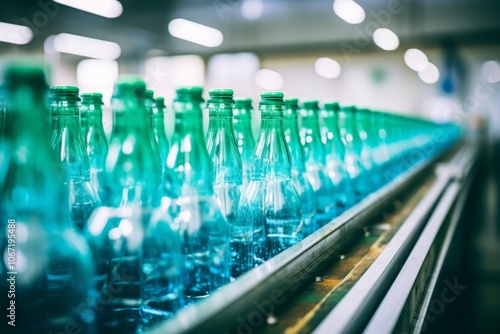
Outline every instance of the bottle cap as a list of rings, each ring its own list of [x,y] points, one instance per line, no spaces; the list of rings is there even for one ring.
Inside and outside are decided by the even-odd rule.
[[[45,79],[45,75],[42,67],[34,65],[18,64],[12,64],[7,67],[4,73],[4,77],[3,90],[10,90],[18,88],[22,86],[29,86],[35,88],[39,88],[42,90],[49,88]]]
[[[82,104],[86,104],[103,105],[102,96],[104,96],[100,93],[83,93],[79,96],[81,97]]]
[[[145,88],[146,87],[144,81],[140,78],[136,76],[130,75],[123,75],[120,76],[116,85],[115,86],[115,90],[113,96],[114,97],[129,95],[131,95],[139,99],[144,99],[146,95]]]
[[[49,99],[52,101],[68,101],[75,102],[80,101],[80,97],[78,95],[79,91],[78,87],[74,86],[54,86],[50,88]]]
[[[286,108],[289,109],[298,109],[298,99],[296,98],[289,98],[284,100]]]
[[[265,92],[261,94],[261,100],[259,104],[260,106],[265,105],[269,105],[284,106],[284,100],[283,102],[284,94],[281,92],[275,91],[277,92]]]
[[[323,105],[323,109],[329,111],[336,111],[340,110],[340,106],[338,102],[325,102]]]
[[[251,109],[252,107],[252,99],[248,98],[237,98],[239,99],[235,99],[235,105],[236,109]]]
[[[164,98],[162,97],[157,97],[156,99],[155,97],[156,106],[159,110],[160,108],[165,110],[166,106],[164,102]]]
[[[191,87],[181,87],[176,90],[176,98],[175,96],[174,102],[196,102],[200,103],[204,101],[203,96],[202,98],[203,88],[199,86],[193,86]]]
[[[234,101],[233,97],[234,91],[231,89],[213,89],[209,91],[209,98],[208,103],[234,103]]]
[[[302,107],[303,109],[312,110],[319,110],[319,105],[318,100],[306,100],[302,102]]]

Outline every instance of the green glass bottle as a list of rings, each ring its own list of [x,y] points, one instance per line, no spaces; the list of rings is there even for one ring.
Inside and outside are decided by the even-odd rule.
[[[336,205],[339,214],[351,207],[354,203],[353,191],[350,179],[344,165],[345,153],[345,147],[340,135],[340,131],[338,122],[340,107],[337,102],[325,102],[321,112],[321,117],[323,121],[321,130],[322,134],[322,139],[325,144],[326,154],[326,167],[328,175],[333,181],[336,191]]]
[[[291,155],[292,169],[292,179],[299,195],[301,200],[303,216],[303,221],[302,236],[306,237],[316,231],[318,227],[316,221],[316,200],[314,190],[307,177],[305,163],[305,154],[300,139],[298,123],[298,99],[285,99],[285,110],[283,123],[285,132],[285,138]]]
[[[159,203],[159,186],[161,178],[161,168],[151,140],[151,129],[145,105],[145,83],[140,79],[135,77],[123,76],[115,87],[115,91],[112,99],[113,115],[114,121],[106,163],[106,184],[109,194],[108,206],[117,207],[126,203],[139,201],[143,207],[156,207]]]
[[[73,86],[55,86],[50,89],[49,99],[52,119],[51,124],[51,134],[50,143],[59,161],[54,163],[54,167],[58,169],[58,175],[61,181],[68,187],[70,211],[71,220],[78,230],[83,231],[91,214],[101,203],[96,190],[90,180],[90,164],[84,141],[82,137],[79,121],[79,108],[78,103],[80,99],[78,95],[79,89]]]
[[[158,142],[157,142],[155,137],[154,122],[154,116],[156,107],[156,103],[154,97],[154,91],[150,90],[151,89],[146,89],[146,97],[144,101],[146,108],[148,120],[149,128],[148,132],[148,136],[150,140],[153,151],[154,156],[163,172],[163,167],[164,161],[162,161]]]
[[[257,259],[267,260],[299,242],[302,238],[302,207],[299,195],[292,180],[291,157],[285,138],[283,125],[284,101],[282,92],[266,92],[261,95],[260,107],[262,123],[252,162],[251,180],[247,190],[249,201],[254,211],[260,214],[254,218],[254,249]],[[263,241],[266,247],[261,247]],[[265,250],[263,255],[261,249]]]
[[[302,122],[302,126],[300,130],[301,141],[305,151],[307,176],[314,189],[316,197],[316,217],[319,227],[323,226],[337,216],[336,199],[336,190],[332,181],[327,174],[326,165],[326,159],[327,153],[324,144],[321,139],[319,120],[320,109],[317,100],[303,101],[300,111]]]
[[[0,137],[0,216],[0,251],[3,255],[0,267],[1,287],[4,294],[2,300],[6,308],[0,328],[2,333],[36,333],[58,333],[66,331],[68,324],[76,331],[93,333],[92,323],[95,299],[90,295],[92,284],[92,263],[88,248],[82,237],[74,230],[69,219],[67,190],[58,179],[53,163],[58,161],[49,144],[49,115],[46,104],[48,88],[42,68],[35,65],[9,65],[4,74],[4,96],[6,104],[6,125],[4,135]],[[11,294],[12,285],[16,287]]]
[[[369,193],[370,183],[364,172],[363,166],[361,160],[361,154],[363,145],[356,126],[356,107],[352,105],[347,105],[342,107],[339,113],[339,117],[340,133],[346,149],[345,162],[346,168],[353,186],[355,203],[359,202],[361,200]]]
[[[105,183],[105,163],[108,150],[108,144],[102,121],[103,108],[102,94],[98,93],[81,93],[80,123],[82,134],[89,160],[90,166],[90,177],[92,184],[97,191],[102,203],[107,203],[107,198]]]
[[[201,87],[184,87],[177,89],[173,107],[175,114],[175,127],[170,150],[168,155],[164,183],[166,196],[162,202],[168,202],[169,211],[180,234],[183,244],[183,260],[184,294],[188,302],[205,297],[230,281],[231,258],[230,245],[230,228],[221,211],[214,193],[214,169],[205,145],[202,120],[203,115],[201,105],[203,101]]]
[[[164,117],[166,109],[163,97],[157,97],[155,100],[155,105],[153,108],[153,116],[152,121],[153,133],[158,146],[159,151],[161,160],[162,174],[164,173],[166,164],[166,160],[169,150],[169,144],[166,133],[165,128]]]
[[[248,98],[235,99],[234,119],[233,119],[235,135],[239,151],[241,156],[243,169],[243,183],[245,188],[247,187],[251,177],[251,167],[253,154],[255,147],[255,139],[252,130],[252,100]]]
[[[253,217],[249,203],[243,188],[242,169],[242,163],[234,135],[233,122],[233,112],[234,106],[233,91],[229,89],[212,89],[209,93],[210,97],[207,104],[209,115],[209,125],[206,139],[207,151],[212,160],[215,175],[214,190],[220,204],[222,212],[230,225],[231,233],[231,277],[236,278],[253,268],[254,264],[253,241]]]

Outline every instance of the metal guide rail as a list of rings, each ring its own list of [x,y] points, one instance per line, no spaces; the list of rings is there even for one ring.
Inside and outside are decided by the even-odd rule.
[[[380,190],[370,195],[357,205],[344,213],[296,245],[242,276],[232,283],[216,292],[208,298],[181,310],[174,318],[163,323],[152,329],[149,333],[211,333],[240,332],[253,332],[265,323],[273,323],[273,313],[290,300],[289,295],[295,293],[304,285],[314,280],[315,273],[342,250],[348,246],[352,237],[385,209],[392,204],[395,199],[432,171],[435,165],[443,156],[420,164],[400,176]],[[424,221],[450,182],[450,178],[443,176],[448,173],[437,173],[433,184],[380,255],[317,329],[321,333],[360,329],[348,326],[362,315],[363,324],[367,323],[371,315],[389,287],[397,272],[388,265],[394,262],[402,262],[417,238],[424,225]],[[466,146],[460,149],[448,166],[456,165],[455,159],[470,147]],[[339,325],[332,331],[329,322],[332,319]],[[369,307],[363,306],[372,300],[378,301]],[[414,212],[425,212],[426,216],[417,216]],[[341,309],[342,313],[339,317],[334,313]]]

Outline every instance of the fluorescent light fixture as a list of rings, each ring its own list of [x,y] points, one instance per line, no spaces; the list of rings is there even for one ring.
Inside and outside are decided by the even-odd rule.
[[[118,17],[122,14],[123,10],[122,4],[118,1],[114,0],[54,0],[54,2],[77,9],[83,11],[108,18],[114,18]]]
[[[282,88],[284,82],[282,77],[280,73],[267,69],[262,69],[257,71],[254,77],[255,83],[261,88],[268,90],[278,90]]]
[[[261,17],[263,12],[263,1],[261,0],[244,0],[241,5],[241,12],[244,17],[249,20],[255,20]]]
[[[382,49],[388,51],[392,51],[397,49],[399,45],[399,39],[397,35],[392,31],[390,29],[384,28],[379,28],[374,31],[373,35],[373,39],[376,45],[380,47]]]
[[[53,39],[53,46],[56,51],[64,53],[105,60],[115,60],[121,55],[121,48],[117,43],[86,37],[64,33],[56,35]]]
[[[437,67],[433,64],[429,62],[428,61],[426,68],[418,72],[418,74],[421,80],[425,82],[425,83],[432,84],[438,81],[439,79],[439,71]]]
[[[365,18],[365,12],[363,8],[358,4],[352,0],[334,0],[333,5],[333,9],[336,15],[348,23],[353,24],[358,24],[363,22]]]
[[[421,71],[425,69],[426,69],[428,62],[428,58],[421,50],[413,48],[407,50],[404,55],[404,60],[408,67],[409,67],[415,71]]]
[[[220,82],[242,81],[251,80],[260,67],[260,62],[258,56],[253,53],[248,53],[244,53],[222,54],[218,54],[211,57],[208,63],[208,73],[210,80],[214,80]]]
[[[481,67],[481,73],[488,83],[494,84],[495,83],[500,82],[500,66],[498,62],[490,60],[483,63]]]
[[[21,45],[27,44],[33,37],[33,33],[31,29],[25,26],[13,24],[8,23],[0,22],[0,41],[3,42]]]
[[[195,22],[184,19],[179,18],[171,21],[168,26],[168,30],[170,34],[174,37],[188,41],[194,43],[208,47],[216,47],[222,44],[223,40],[223,34],[218,30]]]
[[[324,57],[316,60],[314,67],[317,74],[326,78],[334,78],[338,77],[341,73],[341,68],[340,64],[336,61],[332,59]]]

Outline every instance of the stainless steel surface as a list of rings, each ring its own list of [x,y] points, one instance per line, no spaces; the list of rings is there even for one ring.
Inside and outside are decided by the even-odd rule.
[[[246,319],[248,312],[255,308],[259,310],[261,318],[271,316],[273,310],[286,301],[284,294],[287,290],[295,291],[303,281],[313,281],[315,277],[311,274],[323,261],[339,250],[354,232],[358,230],[385,207],[436,160],[421,163],[399,177],[382,189],[370,195],[360,203],[299,243],[241,277],[235,282],[221,289],[205,300],[199,302],[180,311],[176,317],[154,328],[150,333],[184,333],[211,332],[221,332],[233,330]],[[437,197],[441,192],[445,181],[440,181],[439,187],[434,190]],[[263,304],[265,309],[259,309]]]

